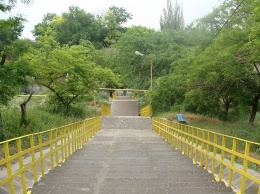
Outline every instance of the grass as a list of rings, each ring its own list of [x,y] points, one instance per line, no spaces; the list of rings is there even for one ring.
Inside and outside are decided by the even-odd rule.
[[[215,118],[210,118],[198,115],[188,113],[184,113],[185,119],[188,125],[199,128],[227,135],[254,142],[260,143],[260,114],[258,114],[255,120],[254,125],[249,125],[248,118],[241,118],[235,122],[225,122]],[[250,156],[256,159],[260,159],[260,147],[257,144],[251,145],[250,152]],[[165,113],[161,113],[156,115],[156,116],[168,119],[169,120],[177,122],[176,117],[176,113],[170,112]],[[245,144],[241,141],[237,141],[237,152],[244,154]],[[250,169],[260,172],[260,166],[252,163],[249,163],[248,165]],[[232,150],[232,138],[227,138],[226,147]],[[236,158],[236,162],[242,164],[243,162],[240,158]],[[226,153],[225,157],[230,159],[230,155]]]
[[[225,122],[215,118],[210,118],[198,115],[196,115],[188,113],[184,113],[185,120],[187,121],[187,124],[196,127],[224,134],[231,136],[233,136],[250,141],[256,142],[260,143],[260,114],[258,114],[255,120],[254,125],[249,125],[248,120],[250,118],[242,118],[238,121],[234,122]],[[166,118],[173,121],[176,121],[176,113],[169,112],[167,113],[161,113],[157,115],[157,116]]]
[[[50,111],[50,106],[47,101],[46,97],[32,97],[27,106],[27,114],[28,126],[21,125],[21,115],[20,104],[28,98],[26,97],[15,97],[10,103],[10,105],[1,109],[3,125],[0,129],[0,142],[9,139],[32,133],[34,133],[58,127],[81,120],[99,115],[98,111],[91,105],[93,103],[89,102],[93,99],[84,98],[80,98],[73,106],[70,110],[68,115],[63,112],[56,112]]]

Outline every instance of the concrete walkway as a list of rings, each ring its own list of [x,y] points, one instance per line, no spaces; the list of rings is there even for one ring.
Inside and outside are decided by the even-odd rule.
[[[126,116],[113,116],[111,117],[103,117],[101,130],[83,146],[83,148],[77,151],[67,159],[65,163],[55,169],[48,174],[39,182],[35,184],[32,190],[32,194],[44,194],[48,193],[57,194],[78,194],[82,193],[87,194],[162,194],[166,193],[179,194],[229,194],[234,193],[231,188],[227,188],[223,182],[216,182],[213,176],[203,169],[203,168],[193,164],[189,158],[173,148],[153,131],[150,117]],[[132,115],[128,108],[126,111],[128,115]],[[136,113],[136,107],[131,109]],[[120,112],[125,109],[121,107]],[[120,113],[114,110],[116,114]],[[130,104],[134,104],[131,100]],[[113,108],[117,108],[116,104]],[[119,101],[118,105],[121,106]]]
[[[131,193],[138,194],[161,194],[165,193],[188,194],[229,194],[233,193],[231,189],[226,187],[223,182],[215,182],[214,177],[202,168],[192,164],[191,160],[173,148],[150,129],[145,130],[131,129],[102,129],[98,134],[85,144],[85,146],[74,154],[63,164],[51,172],[33,187],[33,193],[38,194],[48,193],[59,194],[85,193],[94,194],[125,194]]]

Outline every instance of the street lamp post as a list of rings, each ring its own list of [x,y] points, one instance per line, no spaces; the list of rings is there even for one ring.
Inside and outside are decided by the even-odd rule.
[[[153,74],[152,67],[152,60],[150,57],[150,88],[152,92],[152,72]],[[135,54],[140,56],[144,56],[144,54],[140,53],[142,52],[136,51],[135,50]]]

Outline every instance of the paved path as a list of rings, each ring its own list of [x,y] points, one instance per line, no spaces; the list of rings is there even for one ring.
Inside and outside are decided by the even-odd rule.
[[[115,129],[103,129],[94,137],[81,149],[74,154],[63,164],[50,173],[33,187],[33,193],[38,194],[48,193],[59,194],[75,194],[79,193],[104,194],[126,194],[130,193],[139,194],[161,194],[165,193],[188,194],[228,194],[233,193],[230,188],[226,188],[223,182],[216,183],[213,177],[201,167],[192,164],[191,160],[173,148],[151,130]]]
[[[231,189],[226,187],[223,182],[216,182],[213,176],[206,171],[201,167],[195,166],[189,158],[173,148],[153,131],[151,125],[151,119],[147,117],[129,116],[136,115],[137,107],[128,108],[134,102],[130,99],[129,103],[122,106],[122,102],[127,103],[127,101],[118,101],[112,105],[113,117],[102,117],[102,129],[80,149],[67,159],[65,163],[55,169],[35,184],[32,190],[32,194],[45,194],[49,193],[54,194],[129,194],[164,194],[168,193],[175,194],[229,194],[234,193]],[[139,105],[134,101],[135,106]],[[117,114],[123,115],[125,116],[117,116]]]

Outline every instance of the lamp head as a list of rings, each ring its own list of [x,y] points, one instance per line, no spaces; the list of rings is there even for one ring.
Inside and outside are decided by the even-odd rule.
[[[139,52],[139,51],[135,51],[135,54],[141,56],[145,55]]]

